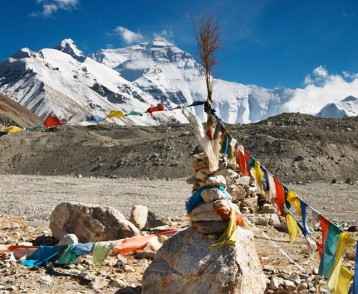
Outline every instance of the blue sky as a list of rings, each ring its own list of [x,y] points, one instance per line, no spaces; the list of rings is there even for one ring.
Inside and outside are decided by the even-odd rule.
[[[35,50],[56,45],[61,39],[69,37],[75,40],[79,47],[87,53],[91,53],[101,48],[126,46],[126,42],[149,38],[157,34],[165,35],[180,47],[196,56],[196,47],[193,26],[198,15],[213,15],[217,17],[221,28],[222,47],[219,52],[219,61],[215,73],[216,77],[234,81],[270,87],[299,87],[303,85],[305,77],[320,65],[334,74],[344,71],[358,73],[358,0],[215,0],[182,0],[178,1],[134,0],[13,0],[9,1],[3,0],[1,6],[0,29],[1,42],[0,47],[0,59],[4,59],[22,47],[29,47]],[[131,30],[136,34],[130,35],[124,28]]]

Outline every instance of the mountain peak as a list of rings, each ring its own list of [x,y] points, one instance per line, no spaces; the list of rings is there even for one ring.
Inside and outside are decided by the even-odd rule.
[[[82,51],[81,51],[73,40],[69,38],[67,38],[63,40],[54,48],[70,55],[74,58],[82,62],[83,60],[84,62],[85,57]]]
[[[155,46],[165,47],[168,46],[174,46],[171,42],[164,37],[159,35],[158,35],[154,37],[150,43]]]
[[[348,96],[342,100],[340,101],[343,102],[353,102],[358,100],[358,98],[355,97],[351,95],[349,96]]]

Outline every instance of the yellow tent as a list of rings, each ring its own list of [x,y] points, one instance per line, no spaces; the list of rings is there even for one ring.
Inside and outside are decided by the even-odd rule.
[[[107,117],[110,118],[121,118],[125,116],[125,113],[119,110],[114,110],[110,112]]]
[[[3,129],[2,131],[7,133],[10,134],[16,134],[22,132],[23,130],[22,128],[15,126],[10,126],[8,127]]]

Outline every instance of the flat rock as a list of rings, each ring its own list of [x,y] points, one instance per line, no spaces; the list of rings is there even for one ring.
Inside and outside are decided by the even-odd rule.
[[[199,294],[218,294],[223,293],[248,294],[263,294],[266,287],[266,280],[262,270],[256,251],[252,233],[250,231],[240,228],[237,229],[237,241],[235,246],[226,246],[214,249],[209,247],[215,242],[204,235],[197,232],[191,228],[180,232],[165,242],[162,248],[158,252],[150,266],[146,270],[143,277],[143,294],[160,294],[169,293],[173,294],[177,293],[184,294],[194,293]]]
[[[99,241],[116,240],[137,235],[141,232],[132,223],[127,220],[121,212],[111,207],[106,207],[69,202],[65,202],[56,206],[50,217],[50,228],[54,237],[60,240],[67,234],[75,234],[78,238],[80,242],[92,242]]]

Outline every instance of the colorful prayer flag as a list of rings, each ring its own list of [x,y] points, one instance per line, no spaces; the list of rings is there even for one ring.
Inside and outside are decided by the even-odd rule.
[[[319,274],[324,277],[328,279],[332,272],[334,266],[335,260],[335,256],[337,248],[339,237],[341,231],[338,227],[331,223],[329,223],[327,220],[323,222],[325,227],[321,227],[323,239],[322,237],[322,244],[324,249],[323,254],[321,258],[319,269]],[[327,222],[328,222],[328,229],[327,226]]]
[[[299,228],[297,222],[294,218],[289,212],[286,216],[286,220],[288,229],[288,232],[290,237],[290,241],[292,242],[296,240],[299,233]]]
[[[286,199],[285,196],[285,191],[283,186],[278,178],[278,177],[275,176],[274,179],[276,191],[276,195],[275,199],[276,209],[278,210],[278,214],[282,216],[285,214],[284,211],[284,207]]]
[[[358,294],[358,242],[356,245],[356,249],[355,266],[354,281],[353,284],[353,294]]]
[[[339,236],[336,250],[335,254],[333,267],[332,272],[329,278],[328,286],[332,294],[344,294],[348,293],[350,284],[353,278],[353,276],[349,269],[343,266],[343,258],[347,248],[351,244],[353,240],[349,232],[342,232]]]

